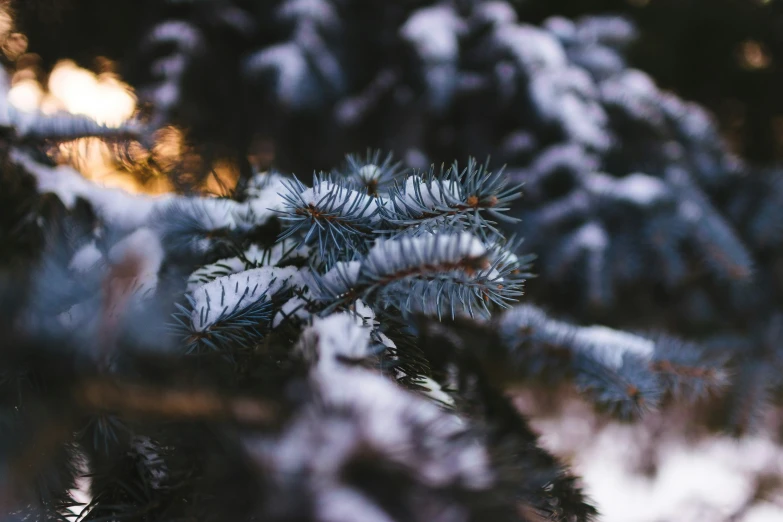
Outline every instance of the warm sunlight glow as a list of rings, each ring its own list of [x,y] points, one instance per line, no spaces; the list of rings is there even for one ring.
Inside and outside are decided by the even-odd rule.
[[[99,122],[111,126],[116,126],[131,117],[135,109],[135,98],[130,87],[119,80],[116,75],[109,72],[97,74],[79,67],[73,61],[60,61],[54,68],[49,77],[48,85],[49,95],[61,102],[64,109],[71,113],[87,115]]]
[[[9,103],[18,109],[25,111],[32,111],[40,108],[43,102],[45,94],[39,83],[32,77],[19,77],[15,74],[12,88],[9,91],[8,97]]]
[[[10,104],[23,111],[39,110],[47,114],[53,114],[61,111],[88,116],[108,126],[117,126],[132,116],[136,108],[136,101],[131,87],[120,80],[116,74],[109,72],[96,73],[78,66],[73,61],[65,60],[58,62],[50,73],[45,88],[39,80],[41,72],[36,69],[38,61],[34,55],[25,55],[17,62],[18,70],[14,73],[9,98]],[[119,187],[132,192],[149,192],[156,193],[170,191],[171,186],[167,179],[161,177],[143,183],[115,163],[108,145],[97,139],[83,139],[59,144],[54,152],[58,161],[70,163],[80,170],[85,176],[107,186]],[[2,30],[2,19],[0,19],[0,30]],[[12,41],[13,33],[7,42]]]
[[[22,111],[38,110],[47,114],[53,114],[61,111],[88,116],[108,126],[117,126],[133,116],[136,109],[136,99],[131,88],[112,72],[95,73],[69,60],[59,61],[49,74],[44,86],[39,79],[44,76],[38,68],[38,56],[23,54],[17,62],[18,70],[14,73],[9,98],[11,104]],[[107,186],[119,187],[132,192],[162,193],[173,190],[171,182],[165,174],[175,169],[187,170],[196,158],[188,149],[182,131],[172,126],[157,131],[152,151],[147,150],[138,143],[130,143],[125,153],[130,164],[119,165],[109,145],[97,139],[83,139],[59,144],[53,152],[58,162],[72,164],[88,178]],[[234,166],[222,163],[213,166],[213,172],[204,182],[202,188],[210,193],[223,195],[236,184],[238,173]],[[26,38],[16,43],[20,55],[26,47]],[[111,70],[111,62],[103,58],[102,68]],[[155,166],[146,170],[146,164]]]

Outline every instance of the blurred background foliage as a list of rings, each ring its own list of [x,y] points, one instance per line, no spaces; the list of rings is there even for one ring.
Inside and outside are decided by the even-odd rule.
[[[574,18],[589,14],[621,13],[632,19],[639,29],[640,37],[629,54],[631,64],[649,73],[662,88],[671,90],[683,98],[697,102],[709,108],[718,118],[725,136],[735,152],[752,162],[780,161],[783,157],[783,98],[780,94],[783,81],[783,2],[777,0],[516,0],[515,5],[521,20],[537,24],[549,17],[557,15]],[[124,58],[133,52],[133,47],[147,23],[155,17],[159,2],[148,0],[39,0],[32,2],[17,2],[13,5],[17,27],[29,40],[28,59],[40,59],[40,71],[49,71],[59,61],[66,58],[99,73],[111,62],[118,62],[121,68]]]

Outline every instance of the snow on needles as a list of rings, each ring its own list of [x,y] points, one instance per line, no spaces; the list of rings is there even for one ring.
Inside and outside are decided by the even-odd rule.
[[[39,191],[43,193],[54,193],[68,209],[73,207],[78,199],[83,199],[91,203],[97,214],[108,224],[123,230],[131,230],[144,226],[156,225],[151,222],[155,215],[169,205],[182,204],[198,201],[205,220],[205,226],[235,228],[244,216],[252,216],[252,222],[255,226],[262,225],[283,206],[282,198],[277,194],[283,190],[281,175],[275,174],[262,174],[256,175],[264,182],[254,181],[257,185],[262,185],[265,190],[259,190],[256,195],[241,203],[229,200],[214,198],[190,198],[170,194],[160,195],[132,194],[121,189],[103,187],[85,178],[73,168],[66,166],[51,167],[38,162],[26,154],[18,151],[12,151],[14,161],[19,163],[36,178]]]
[[[195,332],[202,332],[229,314],[238,312],[261,300],[268,300],[274,294],[287,287],[302,283],[299,270],[294,267],[279,268],[275,267],[262,267],[218,278],[200,287],[191,295],[193,310],[191,314],[191,323]]]
[[[479,239],[469,232],[464,232],[457,234],[433,234],[417,237],[402,237],[392,240],[378,240],[369,253],[362,265],[361,276],[380,277],[403,271],[411,267],[458,263],[467,259],[479,259],[487,254],[487,247]]]

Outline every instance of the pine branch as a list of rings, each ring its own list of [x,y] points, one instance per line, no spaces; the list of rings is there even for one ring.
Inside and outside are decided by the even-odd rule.
[[[328,310],[357,298],[384,308],[391,306],[404,312],[414,311],[455,316],[459,313],[489,313],[489,304],[504,307],[521,295],[525,262],[499,246],[489,247],[468,232],[457,234],[440,234],[398,238],[377,241],[364,259],[346,264],[338,264],[326,275],[315,278],[313,285],[317,290],[317,298],[328,304]]]

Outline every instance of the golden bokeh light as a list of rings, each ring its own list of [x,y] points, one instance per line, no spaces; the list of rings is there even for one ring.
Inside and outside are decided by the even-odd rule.
[[[135,110],[136,102],[131,88],[110,72],[97,74],[80,67],[71,61],[65,60],[58,62],[49,74],[45,86],[39,79],[42,75],[37,65],[39,61],[35,55],[22,55],[17,62],[17,71],[13,74],[8,99],[13,106],[22,111],[40,111],[46,114],[64,112],[88,116],[107,126],[117,126],[131,117]],[[145,187],[132,176],[116,166],[109,146],[98,139],[89,138],[62,143],[53,151],[56,159],[73,164],[87,177],[108,186],[120,187],[133,192],[143,191],[148,192],[153,187]]]
[[[768,69],[773,61],[770,54],[762,43],[754,40],[746,40],[739,45],[737,52],[737,56],[740,66],[745,69],[752,70]]]
[[[100,123],[110,126],[118,126],[132,116],[136,107],[136,101],[131,88],[120,80],[115,74],[108,72],[97,74],[80,67],[71,61],[64,60],[57,63],[49,75],[48,86],[48,95],[61,104],[63,109],[71,113],[89,116]]]
[[[9,0],[0,0],[0,50],[15,67],[10,70],[11,84],[7,97],[10,104],[18,110],[26,112],[40,111],[45,114],[67,113],[86,116],[108,127],[119,127],[136,113],[136,98],[132,88],[115,73],[113,61],[104,57],[95,58],[97,73],[84,68],[70,60],[61,60],[49,72],[42,69],[40,56],[28,52],[28,38],[16,30]],[[151,151],[136,142],[113,145],[96,138],[87,138],[57,144],[48,151],[57,163],[73,165],[86,177],[103,185],[122,188],[132,192],[160,193],[175,190],[168,174],[175,172],[186,179],[196,172],[207,170],[196,152],[187,145],[187,139],[181,130],[168,127],[155,132]],[[212,173],[195,188],[206,193],[224,195],[235,186],[239,175],[237,166],[224,161],[207,166]]]
[[[102,72],[97,73],[81,67],[69,60],[62,60],[55,65],[44,82],[40,79],[45,76],[37,65],[40,61],[36,55],[20,54],[17,64],[17,71],[13,74],[8,99],[13,106],[22,111],[40,111],[46,114],[62,112],[87,116],[109,127],[119,126],[133,116],[136,110],[136,100],[132,88],[111,71],[112,65],[108,59],[101,59]],[[156,132],[153,150],[147,150],[136,141],[125,146],[124,156],[129,160],[121,164],[111,146],[96,138],[81,139],[59,144],[50,152],[58,162],[71,164],[87,177],[103,185],[122,188],[131,192],[163,193],[174,189],[166,174],[176,169],[188,171],[199,168],[198,158],[187,146],[185,137],[181,130],[168,127]],[[236,184],[238,173],[235,166],[222,162],[212,166],[212,172],[199,188],[208,193],[224,195]]]

